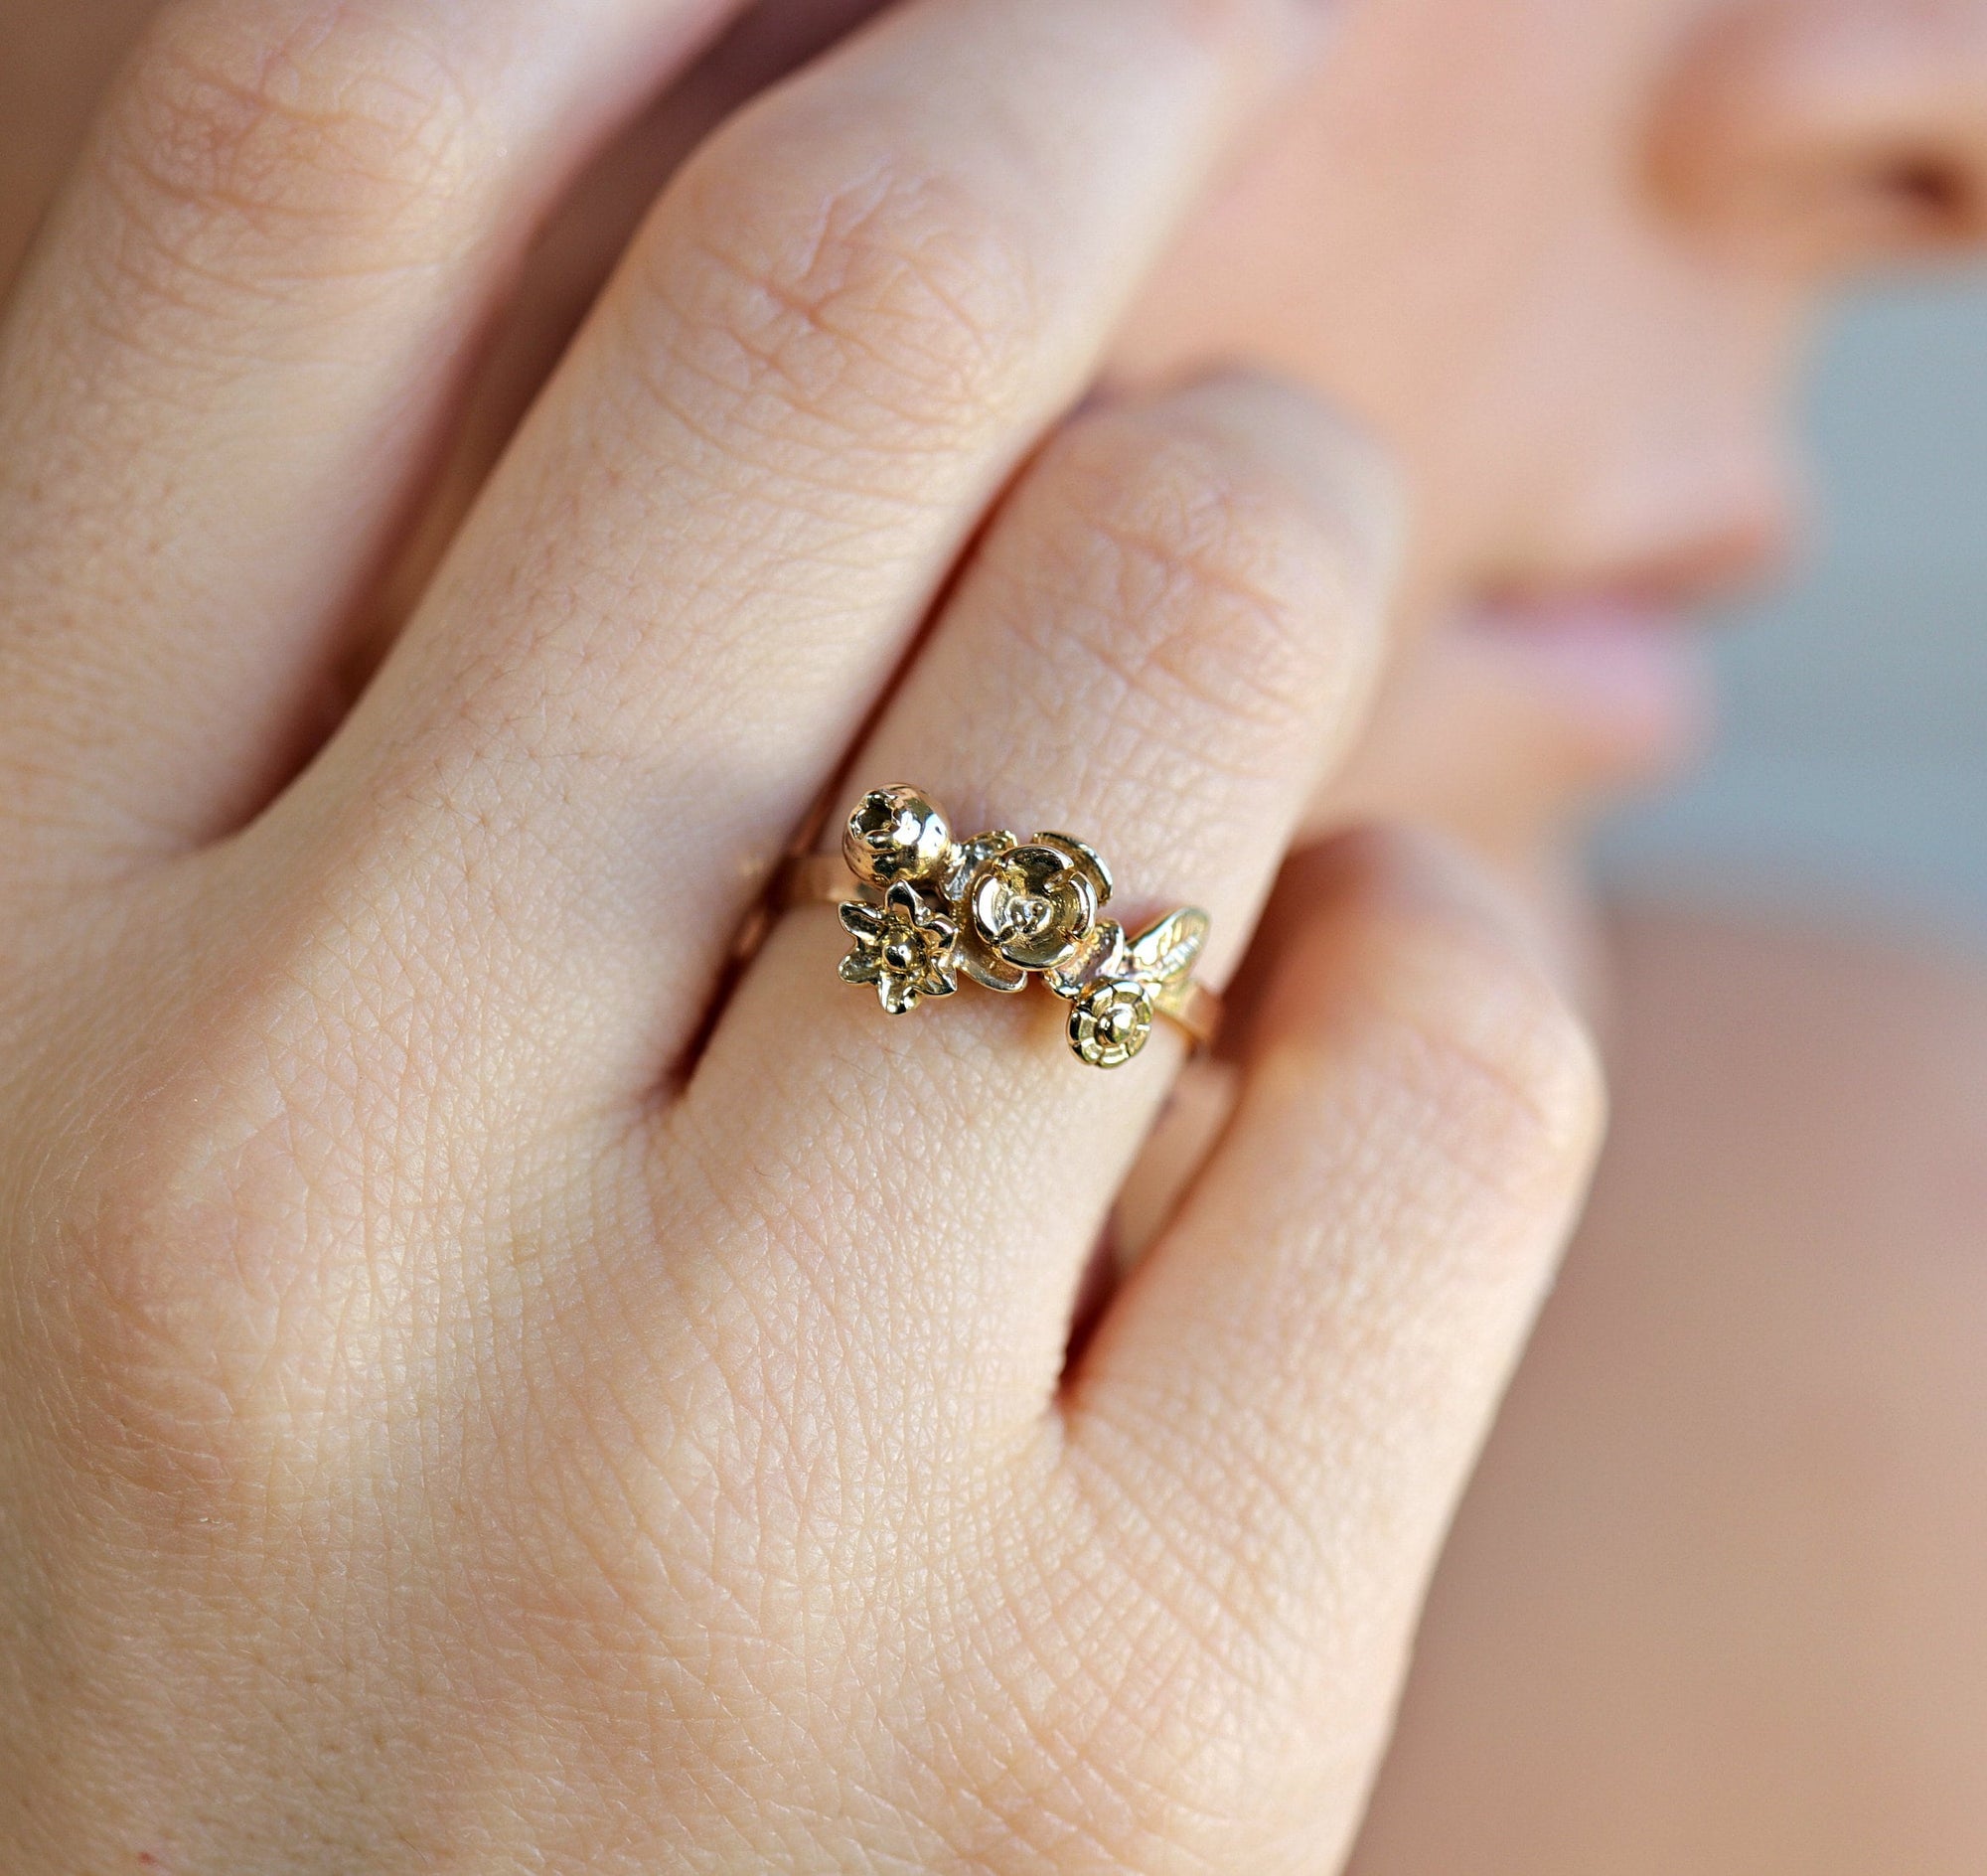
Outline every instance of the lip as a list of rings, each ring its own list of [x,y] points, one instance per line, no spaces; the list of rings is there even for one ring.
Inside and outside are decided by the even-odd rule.
[[[1598,762],[1629,779],[1662,775],[1684,764],[1703,746],[1712,713],[1712,690],[1703,634],[1693,614],[1680,602],[1633,592],[1598,591],[1498,598],[1470,610],[1461,625],[1493,649],[1508,678],[1530,691],[1534,706],[1543,709]]]

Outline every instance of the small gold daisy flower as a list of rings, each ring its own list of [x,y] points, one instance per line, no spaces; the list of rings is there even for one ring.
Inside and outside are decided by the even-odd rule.
[[[927,906],[912,885],[900,880],[889,888],[881,907],[855,900],[840,905],[840,917],[855,944],[839,968],[845,983],[876,985],[882,1007],[890,1015],[910,1014],[926,998],[943,998],[956,993],[958,928],[953,920]]]
[[[1149,1036],[1155,1012],[1154,992],[1149,985],[1133,978],[1098,980],[1074,1006],[1069,1020],[1069,1037],[1074,1050],[1084,1062],[1094,1067],[1109,1068],[1125,1065],[1142,1051]]]

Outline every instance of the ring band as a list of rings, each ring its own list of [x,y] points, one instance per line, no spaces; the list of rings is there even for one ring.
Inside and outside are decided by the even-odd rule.
[[[1155,1017],[1164,1017],[1201,1049],[1212,1044],[1221,1024],[1222,1000],[1191,976],[1210,923],[1199,908],[1182,907],[1135,938],[1102,914],[1114,891],[1110,872],[1093,849],[1065,834],[1041,833],[1026,841],[1002,831],[956,842],[944,812],[918,789],[900,786],[867,794],[846,823],[841,856],[808,855],[787,861],[774,894],[776,911],[808,904],[835,904],[854,944],[840,968],[843,982],[874,986],[886,1013],[907,1016],[925,1001],[952,996],[962,975],[1002,994],[1016,994],[1037,976],[1070,1005],[1069,1043],[1077,1057],[1093,1067],[1120,1067],[1143,1051]]]

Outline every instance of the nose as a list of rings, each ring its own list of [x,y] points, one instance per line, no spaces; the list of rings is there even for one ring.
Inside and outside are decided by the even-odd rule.
[[[1744,0],[1715,16],[1686,60],[1656,142],[1660,181],[1703,228],[1736,237],[1749,254],[1828,272],[1979,245],[1987,235],[1987,0]]]

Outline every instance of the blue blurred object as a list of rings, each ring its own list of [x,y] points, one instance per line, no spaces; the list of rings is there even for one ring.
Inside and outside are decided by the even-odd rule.
[[[1621,817],[1601,842],[1604,872],[1614,880],[1821,909],[1899,912],[1987,936],[1987,275],[1864,296],[1837,320],[1808,403],[1818,461],[1820,528],[1815,556],[1789,591],[1740,613],[1718,649],[1722,727],[1710,764],[1680,792]]]

